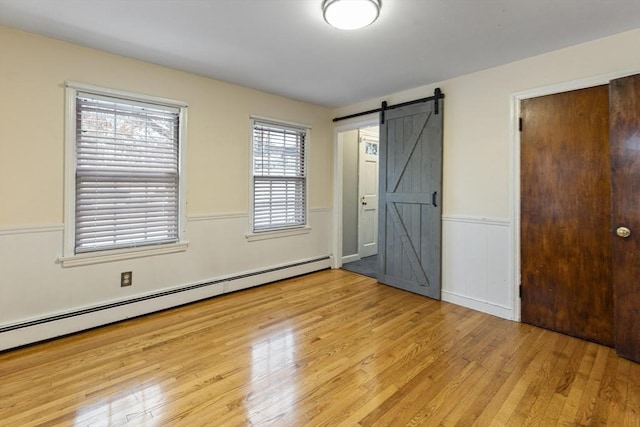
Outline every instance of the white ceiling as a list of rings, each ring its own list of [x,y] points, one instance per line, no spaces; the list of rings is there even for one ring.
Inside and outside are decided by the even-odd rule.
[[[333,29],[323,21],[321,10],[322,0],[0,0],[0,23],[74,43],[167,66],[312,103],[330,107],[341,106],[436,82],[535,55],[640,27],[640,0],[382,0],[382,8],[379,20],[365,29],[351,32]],[[640,48],[628,55],[640,55]]]

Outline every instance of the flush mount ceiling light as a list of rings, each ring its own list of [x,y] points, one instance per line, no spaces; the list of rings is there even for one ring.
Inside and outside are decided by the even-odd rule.
[[[353,30],[362,28],[368,26],[378,18],[380,10],[380,0],[325,0],[323,4],[323,13],[325,21],[333,27],[344,30]]]

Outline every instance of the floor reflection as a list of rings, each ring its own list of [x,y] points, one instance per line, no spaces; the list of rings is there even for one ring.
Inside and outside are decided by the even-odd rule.
[[[296,399],[295,350],[296,345],[294,335],[291,329],[289,328],[253,345],[252,350],[251,381],[251,394],[246,400],[248,418],[251,424],[260,424],[271,421],[275,421],[291,411]]]
[[[151,411],[164,405],[164,394],[161,386],[157,384],[145,386],[136,387],[117,394],[109,398],[104,399],[85,407],[80,408],[76,411],[76,415],[73,426],[99,425],[121,425],[129,423],[138,426],[145,426],[152,427],[161,425],[160,419],[154,418]]]

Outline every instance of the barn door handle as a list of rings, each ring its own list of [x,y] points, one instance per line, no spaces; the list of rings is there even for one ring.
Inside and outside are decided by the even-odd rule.
[[[432,205],[435,207],[437,207],[437,202],[436,204],[437,198],[437,191],[434,191],[432,194]]]

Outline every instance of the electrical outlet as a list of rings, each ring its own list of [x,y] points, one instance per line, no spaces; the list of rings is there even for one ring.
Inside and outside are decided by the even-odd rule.
[[[121,287],[125,287],[133,285],[132,284],[132,272],[130,271],[126,272],[122,272],[121,275]]]

